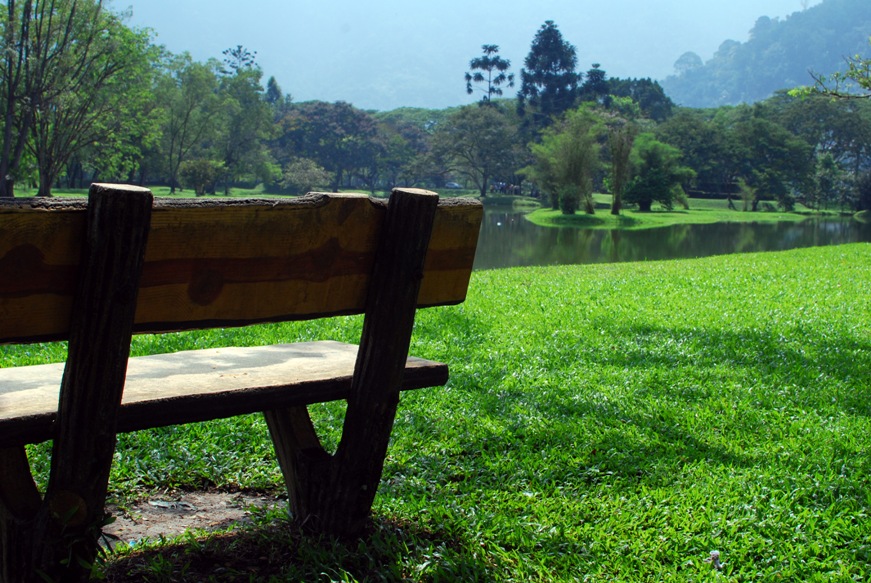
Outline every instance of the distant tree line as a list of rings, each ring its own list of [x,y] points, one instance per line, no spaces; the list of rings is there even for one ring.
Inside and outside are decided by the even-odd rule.
[[[502,99],[502,89],[516,82],[509,62],[498,55],[498,46],[486,43],[465,74],[466,91],[482,94],[478,103],[442,110],[403,108],[387,112],[365,111],[343,102],[294,102],[271,76],[265,80],[256,53],[240,45],[226,49],[220,57],[202,63],[154,45],[147,32],[126,27],[123,15],[108,10],[99,0],[12,0],[0,20],[0,111],[4,120],[0,157],[0,195],[13,196],[16,186],[34,187],[45,197],[56,187],[83,187],[95,180],[127,182],[226,195],[231,187],[261,185],[266,192],[298,194],[311,190],[364,189],[376,193],[397,186],[441,187],[455,181],[485,197],[498,192],[533,194],[565,212],[596,212],[592,192],[614,193],[613,213],[629,204],[648,210],[652,204],[687,204],[687,196],[722,196],[750,211],[762,208],[765,200],[789,209],[797,200],[812,207],[861,208],[861,187],[871,169],[871,102],[782,93],[759,104],[711,109],[677,108],[654,80],[609,78],[600,63],[579,72],[577,51],[550,20],[538,29],[518,76],[518,97]]]

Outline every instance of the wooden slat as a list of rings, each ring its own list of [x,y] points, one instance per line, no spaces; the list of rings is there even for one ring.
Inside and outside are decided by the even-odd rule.
[[[460,303],[464,301],[469,284],[484,209],[479,202],[461,198],[440,199],[434,223],[424,267],[425,271],[418,298],[418,306],[433,306]]]
[[[118,423],[118,432],[124,432],[179,423],[201,421],[254,412],[347,398],[357,354],[357,346],[330,341],[317,342],[242,348],[219,348],[131,358]],[[58,389],[63,371],[63,363],[0,369],[0,448],[51,439],[58,401]],[[403,389],[414,389],[445,384],[448,377],[447,365],[410,356],[406,367]]]
[[[297,319],[361,312],[375,251],[376,236],[386,208],[385,202],[360,195],[313,194],[299,199],[230,201],[162,199],[155,203],[134,328],[140,333]],[[0,343],[61,339],[67,335],[73,283],[76,279],[84,226],[84,205],[79,201],[0,203]],[[419,302],[421,306],[454,304],[464,300],[472,266],[482,212],[480,203],[466,199],[447,199],[439,204]]]

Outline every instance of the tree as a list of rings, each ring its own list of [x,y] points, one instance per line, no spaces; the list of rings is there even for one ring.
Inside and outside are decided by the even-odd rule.
[[[14,197],[14,184],[21,174],[19,166],[24,152],[32,117],[32,109],[23,104],[28,88],[35,82],[25,65],[28,61],[31,47],[30,36],[30,25],[33,18],[33,3],[26,0],[20,11],[15,0],[7,0],[7,16],[2,22],[3,28],[2,82],[4,124],[2,147],[0,151],[0,196]]]
[[[863,58],[860,54],[846,59],[847,70],[842,72],[837,72],[828,76],[820,74],[812,73],[815,84],[811,90],[840,98],[861,98],[866,99],[871,98],[871,58]],[[803,92],[800,88],[797,92]]]
[[[857,191],[858,197],[857,206],[857,210],[871,212],[871,172],[867,172],[861,176],[857,182]]]
[[[797,97],[788,92],[779,92],[776,96],[763,103],[762,110],[765,116],[775,121],[795,135],[803,139],[817,151],[831,154],[839,164],[857,174],[862,167],[871,165],[871,100],[843,99],[833,99],[828,96],[815,94]]]
[[[241,70],[250,69],[256,67],[256,51],[250,51],[242,45],[237,45],[236,47],[228,48],[221,52],[224,56],[223,60],[224,66],[221,72],[225,75],[232,75]]]
[[[417,172],[423,159],[429,151],[429,135],[414,124],[399,117],[390,117],[378,116],[377,120],[379,146],[376,161],[384,188],[389,190],[397,186],[412,186],[421,178]]]
[[[680,164],[681,153],[678,149],[657,140],[652,133],[642,133],[636,137],[632,150],[631,157],[634,175],[628,187],[625,198],[626,202],[637,204],[640,211],[650,212],[653,202],[657,202],[667,209],[671,209],[676,198],[682,196],[683,192],[681,184],[692,178],[692,170]]]
[[[246,175],[266,182],[271,181],[273,169],[266,143],[273,130],[273,113],[260,82],[263,73],[254,61],[254,56],[246,52],[247,57],[241,57],[228,69],[232,72],[221,77],[219,88],[220,114],[216,119],[218,130],[215,142],[216,156],[223,160],[226,171],[224,183],[225,195],[229,192],[230,183]]]
[[[149,165],[156,159],[162,137],[161,130],[163,111],[159,108],[153,80],[148,86],[144,77],[141,84],[132,88],[123,107],[125,111],[114,119],[116,123],[108,129],[115,129],[110,133],[104,132],[102,137],[72,153],[59,180],[65,179],[69,188],[86,188],[89,182],[127,182],[144,184],[145,173],[150,170]],[[152,69],[146,77],[153,78],[157,73]],[[77,177],[79,183],[73,185]]]
[[[612,203],[610,211],[612,215],[619,215],[622,209],[622,200],[631,179],[631,154],[635,138],[638,132],[636,126],[632,123],[625,120],[621,123],[612,124],[608,132],[608,144],[610,167],[609,183],[612,194]]]
[[[440,184],[445,181],[445,164],[439,161],[432,151],[432,138],[437,128],[443,125],[449,117],[457,112],[460,108],[435,109],[411,108],[401,108],[386,112],[375,113],[379,126],[379,132],[385,135],[386,149],[382,163],[384,167],[385,186],[403,185],[412,186],[423,183]]]
[[[510,61],[498,56],[499,47],[495,45],[482,45],[483,56],[471,60],[469,65],[472,72],[465,73],[466,87],[467,93],[471,95],[474,91],[473,83],[486,85],[486,89],[481,89],[484,93],[481,104],[491,104],[493,96],[499,96],[503,95],[502,85],[504,84],[508,87],[514,87],[514,74],[506,74],[510,66]]]
[[[293,105],[280,122],[282,135],[279,139],[286,154],[296,157],[310,158],[332,173],[331,189],[337,192],[344,178],[355,169],[368,165],[374,155],[373,145],[377,132],[375,120],[370,114],[344,102],[329,103],[316,101]]]
[[[795,193],[808,188],[814,167],[813,148],[806,142],[766,115],[765,109],[762,105],[738,107],[724,113],[729,123],[742,152],[739,174],[758,193],[752,209],[757,210],[763,196],[775,198],[783,210],[792,210],[795,202]]]
[[[217,70],[219,64],[213,60],[206,63],[197,63],[192,60],[189,54],[185,53],[179,56],[171,58],[167,64],[165,74],[159,79],[156,93],[165,113],[163,127],[164,145],[162,149],[166,160],[166,169],[172,194],[178,185],[178,174],[181,164],[190,157],[201,152],[216,130],[215,118],[219,107]]]
[[[51,84],[55,90],[42,94],[35,107],[29,146],[37,162],[39,178],[38,196],[50,196],[52,187],[72,156],[96,144],[116,149],[120,154],[138,134],[147,130],[146,112],[151,100],[152,74],[149,39],[145,33],[133,31],[123,25],[117,17],[101,10],[99,2],[87,7],[80,2],[75,15],[70,15],[68,21],[82,27],[90,26],[97,30],[89,32],[90,37],[68,46],[56,63],[57,68],[45,75],[55,77]]]
[[[847,201],[849,189],[849,182],[847,173],[840,168],[831,154],[827,153],[817,156],[810,186],[801,198],[802,203],[809,208],[819,210],[834,202],[843,203]]]
[[[184,160],[179,169],[179,176],[182,184],[188,188],[192,188],[197,196],[202,196],[209,192],[214,193],[216,183],[225,170],[223,162],[219,161],[204,159]]]
[[[573,106],[576,98],[580,75],[576,72],[577,56],[575,47],[564,40],[555,23],[549,20],[544,23],[537,32],[531,45],[530,51],[524,62],[525,67],[521,71],[521,87],[518,93],[518,107],[522,114],[529,107],[537,117],[536,126],[542,127],[548,125],[551,117],[559,115]]]
[[[610,88],[606,73],[601,67],[599,63],[594,63],[591,68],[586,74],[586,79],[580,88],[579,93],[580,98],[584,101],[592,101],[598,103],[603,103],[610,92]]]
[[[271,106],[277,106],[284,98],[284,96],[280,86],[274,76],[270,76],[267,83],[265,99]]]
[[[534,161],[528,173],[550,197],[552,209],[560,208],[563,214],[574,214],[581,206],[589,214],[594,214],[594,205],[592,197],[594,178],[600,166],[598,136],[601,131],[601,121],[590,107],[584,107],[567,113],[564,119],[545,129],[542,133],[541,142],[530,145]]]
[[[26,0],[20,4],[13,0],[7,3],[6,17],[2,22],[2,88],[4,115],[3,143],[0,149],[0,194],[12,196],[22,157],[27,147],[36,159],[39,173],[39,195],[49,195],[52,184],[71,156],[94,143],[113,138],[124,132],[140,109],[137,101],[148,97],[142,92],[151,86],[148,58],[149,45],[147,33],[132,31],[124,26],[119,17],[105,10],[100,0]]]
[[[674,102],[667,96],[659,83],[648,78],[637,79],[633,78],[626,79],[612,78],[607,81],[611,96],[629,97],[638,105],[645,116],[658,122],[663,122],[671,116],[674,108]]]
[[[818,184],[803,195],[824,204],[835,202],[843,208],[854,207],[853,188],[845,188],[845,182],[855,182],[864,171],[871,167],[871,99],[833,99],[829,96],[814,94],[798,97],[786,92],[781,92],[763,104],[765,115],[780,124],[791,133],[807,142],[813,150],[819,170],[823,170],[823,174],[816,176],[826,183],[831,179],[824,176],[839,176],[831,182],[834,188],[831,196],[819,188],[819,180],[812,181]]]
[[[507,114],[497,107],[485,107],[465,106],[449,116],[447,120],[437,128],[432,140],[432,147],[436,158],[442,160],[448,170],[456,171],[466,177],[475,184],[481,196],[486,196],[489,185],[494,178],[511,176],[515,170],[518,151],[516,140],[516,125],[507,118]]]
[[[281,186],[289,191],[293,194],[303,194],[311,191],[316,187],[325,185],[329,183],[331,177],[330,173],[320,166],[315,161],[304,158],[298,158],[293,160],[284,168]]]
[[[722,108],[717,112],[713,110],[699,110],[682,108],[672,117],[657,127],[656,132],[657,138],[681,151],[683,163],[693,169],[696,175],[693,187],[697,193],[703,196],[726,196],[730,207],[733,207],[732,198],[737,192],[737,179],[741,174],[743,165],[749,154],[739,140],[734,130],[734,124],[730,121],[729,108]]]

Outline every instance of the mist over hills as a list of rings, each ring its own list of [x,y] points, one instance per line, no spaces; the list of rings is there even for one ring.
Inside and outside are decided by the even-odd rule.
[[[672,64],[684,51],[693,50],[707,61],[724,38],[747,41],[747,33],[760,14],[778,18],[816,4],[821,0],[661,0],[656,2],[576,0],[440,0],[436,2],[333,0],[254,0],[243,5],[234,0],[113,0],[118,8],[130,7],[130,25],[152,29],[155,41],[174,54],[189,52],[195,61],[220,60],[223,50],[240,45],[256,53],[265,78],[273,75],[280,86],[296,100],[346,101],[364,109],[386,111],[399,107],[443,108],[473,103],[478,97],[466,95],[464,77],[471,59],[479,55],[483,44],[498,44],[500,56],[512,62],[512,72],[518,75],[537,29],[547,20],[555,21],[566,40],[577,48],[579,70],[585,71],[598,62],[610,77],[663,79],[673,71]]]
[[[676,73],[660,82],[666,92],[677,104],[692,107],[713,107],[758,101],[769,97],[776,91],[814,83],[809,72],[828,74],[844,69],[844,58],[855,55],[871,56],[871,0],[826,0],[820,4],[782,18],[759,17],[750,33],[750,39],[743,43],[732,40],[724,41],[712,58],[705,62],[695,53],[685,52],[675,63]]]

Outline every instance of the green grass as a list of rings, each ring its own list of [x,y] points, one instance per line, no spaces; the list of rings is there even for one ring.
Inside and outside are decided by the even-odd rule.
[[[591,229],[641,229],[654,228],[678,224],[703,224],[719,222],[759,222],[802,221],[812,213],[801,205],[796,205],[796,212],[782,212],[770,210],[755,212],[728,209],[726,200],[690,199],[689,210],[677,207],[670,211],[656,205],[652,212],[642,212],[625,208],[619,216],[611,215],[609,209],[611,195],[595,194],[594,198],[597,204],[595,214],[589,215],[580,211],[573,215],[563,215],[560,211],[543,208],[526,215],[527,219],[538,225],[548,227],[565,227]],[[736,202],[740,210],[741,201]]]
[[[109,557],[111,574],[154,580],[213,580],[380,581],[864,581],[871,577],[871,382],[871,244],[661,262],[512,269],[475,273],[466,303],[419,313],[411,352],[451,364],[448,386],[403,394],[369,533],[363,541],[347,543],[301,537],[278,511],[256,514],[253,527],[217,535],[195,535],[124,549]],[[246,488],[280,492],[281,479],[261,417],[251,416],[121,436],[112,475],[112,497],[122,499],[165,488]],[[360,318],[338,318],[313,322],[135,338],[135,354],[226,344],[255,344],[322,338],[357,340]],[[63,358],[57,344],[2,348],[5,364]],[[335,444],[343,407],[335,403],[311,408],[326,441]],[[726,566],[718,575],[704,559],[716,548]],[[31,449],[36,465],[44,469],[44,448]]]

